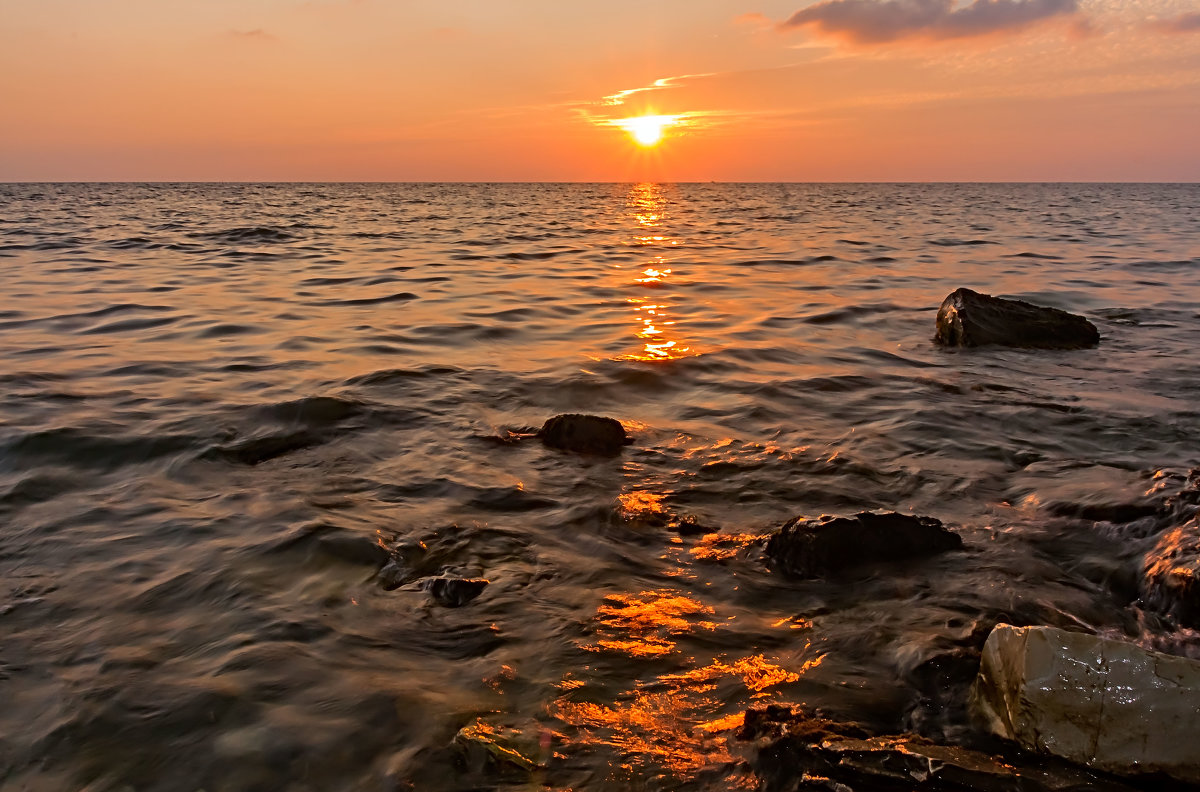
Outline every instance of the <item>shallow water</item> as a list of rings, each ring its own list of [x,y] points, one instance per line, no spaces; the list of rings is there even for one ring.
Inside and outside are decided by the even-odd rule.
[[[31,790],[691,789],[752,785],[730,730],[749,703],[799,701],[837,717],[951,738],[965,728],[961,712],[929,704],[916,682],[922,662],[972,642],[996,620],[1073,626],[1196,655],[1198,642],[1120,595],[1152,526],[1088,521],[1085,507],[1154,502],[1197,460],[1200,443],[1200,186],[1159,185],[0,185],[0,384],[0,787]],[[848,580],[792,582],[768,572],[754,539],[789,518],[874,508],[935,515],[962,533],[968,549],[918,564],[868,569]],[[944,351],[931,344],[936,307],[959,285],[1085,313],[1103,333],[1100,349],[1076,352]],[[607,414],[625,421],[634,441],[618,460],[581,457],[508,437],[562,411]],[[491,580],[479,598],[458,609],[434,603],[420,579],[446,572]],[[378,543],[405,554],[412,574],[392,591],[380,585]],[[485,756],[489,739],[543,765],[532,773]],[[680,536],[670,520],[688,514],[708,530]]]

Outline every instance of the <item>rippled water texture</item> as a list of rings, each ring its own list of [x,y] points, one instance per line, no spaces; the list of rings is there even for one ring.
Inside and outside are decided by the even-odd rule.
[[[1087,507],[1135,502],[1165,477],[1196,463],[1200,437],[1200,188],[1193,186],[418,185],[0,186],[0,384],[0,787],[15,789],[237,790],[674,789],[751,784],[730,731],[747,705],[766,700],[805,702],[834,716],[939,734],[962,726],[960,716],[923,706],[912,669],[1000,618],[1087,628],[1152,642],[1173,639],[1112,593],[1111,576],[1146,546],[1137,532],[1081,518]],[[944,519],[965,537],[967,550],[842,581],[789,582],[767,571],[755,538],[792,517],[869,509],[911,511]],[[1085,313],[1102,331],[1101,348],[1082,352],[942,351],[931,344],[936,307],[959,285]],[[563,411],[607,414],[624,421],[634,440],[619,459],[584,458],[509,436]],[[446,572],[491,580],[479,598],[458,609],[437,604],[420,579]],[[381,545],[401,553],[413,575],[380,585]],[[685,514],[704,530],[671,528]]]

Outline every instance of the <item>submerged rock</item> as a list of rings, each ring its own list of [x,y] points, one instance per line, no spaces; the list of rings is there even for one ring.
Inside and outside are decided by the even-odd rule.
[[[789,576],[800,578],[818,577],[865,563],[899,560],[928,556],[963,547],[961,538],[936,519],[898,514],[864,512],[852,517],[823,516],[817,520],[796,519],[786,524],[767,541],[766,552],[771,566]]]
[[[425,581],[424,587],[438,603],[448,607],[459,607],[471,601],[480,595],[485,587],[490,584],[488,580],[479,578],[475,579],[448,577],[438,577]]]
[[[739,739],[755,741],[757,750],[752,763],[766,792],[798,792],[802,790],[871,790],[875,792],[910,792],[914,790],[992,792],[1130,792],[1131,788],[1059,761],[1009,756],[1000,757],[965,748],[938,744],[914,735],[871,736],[855,724],[838,723],[809,716],[805,712],[771,705],[763,710],[748,710]]]
[[[1200,629],[1200,522],[1193,520],[1164,533],[1151,551],[1145,556],[1142,586],[1142,599],[1147,605],[1176,618],[1183,626]]]
[[[1145,650],[1128,643],[1045,627],[1017,627],[999,624],[988,637],[972,696],[972,706],[991,731],[1028,749],[1052,754],[1102,770],[1123,775],[1162,773],[1190,783],[1200,783],[1200,755],[1195,742],[1200,710],[1200,662]]]
[[[945,298],[938,312],[935,340],[942,345],[968,347],[991,345],[1045,349],[1080,349],[1097,346],[1100,339],[1097,328],[1085,318],[1059,309],[1034,305],[1023,301],[999,298],[960,288]]]
[[[620,422],[613,418],[579,414],[566,414],[556,416],[546,421],[537,435],[547,447],[603,456],[617,456],[629,440]]]

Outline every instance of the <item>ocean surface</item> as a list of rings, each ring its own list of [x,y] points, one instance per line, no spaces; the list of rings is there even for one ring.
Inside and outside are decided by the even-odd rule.
[[[830,716],[951,740],[968,727],[959,708],[930,701],[919,670],[1003,620],[1080,628],[1200,657],[1200,640],[1139,608],[1128,577],[1150,538],[1137,510],[1170,494],[1200,455],[1200,185],[117,185],[0,185],[0,788],[7,790],[692,790],[754,786],[734,730],[748,705],[799,701]],[[791,518],[872,509],[936,516],[962,535],[967,549],[918,563],[873,566],[850,578],[793,582],[767,569],[758,539]],[[1084,313],[1101,329],[1101,347],[1086,351],[944,350],[932,344],[936,309],[948,292],[962,286]],[[615,460],[551,450],[520,434],[568,411],[618,417],[634,440]],[[461,608],[439,604],[425,587],[442,574],[488,579],[488,587]]]

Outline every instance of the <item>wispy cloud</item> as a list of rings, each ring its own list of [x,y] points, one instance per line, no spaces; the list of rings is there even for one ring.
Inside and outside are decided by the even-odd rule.
[[[808,28],[821,34],[843,38],[858,44],[876,44],[916,38],[935,39],[951,39],[981,36],[1001,32],[1013,32],[1052,18],[1078,15],[1080,0],[975,0],[963,6],[952,0],[823,0],[795,13],[781,24],[783,29]]]
[[[1166,19],[1156,21],[1152,26],[1165,32],[1180,33],[1200,32],[1200,12],[1194,12],[1192,13],[1186,13]]]
[[[235,30],[229,30],[229,35],[237,39],[246,40],[275,41],[276,37],[262,28],[245,31]]]
[[[648,86],[623,90],[611,95],[604,97],[604,104],[612,106],[624,104],[626,99],[637,94],[674,87],[681,82],[687,80],[712,76],[711,74],[703,73],[701,74],[689,74],[658,79]]]

